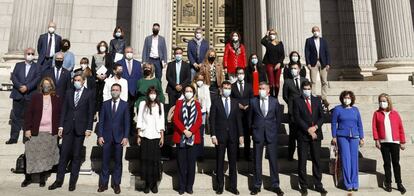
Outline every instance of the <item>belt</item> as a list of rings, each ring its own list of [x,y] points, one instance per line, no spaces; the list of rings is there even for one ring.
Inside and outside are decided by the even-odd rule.
[[[158,56],[157,58],[149,57],[150,59],[155,60],[160,60],[160,58]]]
[[[53,59],[53,57],[45,57],[46,60]]]

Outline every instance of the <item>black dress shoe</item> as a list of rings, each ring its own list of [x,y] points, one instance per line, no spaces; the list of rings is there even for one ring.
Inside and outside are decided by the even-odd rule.
[[[228,191],[234,194],[235,195],[239,195],[240,193],[236,188],[232,188]]]
[[[216,190],[216,194],[219,195],[223,194],[223,188],[219,188]]]
[[[121,192],[120,186],[118,185],[114,185],[113,188],[115,194],[120,194]]]
[[[260,188],[253,188],[250,193],[250,195],[256,195],[261,191]]]
[[[183,195],[184,193],[184,191],[179,191],[179,195]]]
[[[402,184],[403,183],[398,183],[397,186],[398,191],[402,192],[401,193],[401,194],[405,194],[406,193],[406,189],[405,188]]]
[[[273,188],[272,192],[273,191],[274,192],[279,196],[283,196],[284,194],[284,192],[279,188],[281,187],[276,187],[278,188]]]
[[[21,187],[26,187],[32,183],[32,180],[26,179],[21,183]]]
[[[320,193],[323,194],[327,194],[328,192],[322,187],[318,187],[320,188],[315,188],[315,191]]]
[[[8,145],[11,144],[16,144],[17,142],[17,140],[10,139],[4,143]]]
[[[154,183],[151,188],[151,192],[154,193],[158,193],[158,188],[157,183]]]
[[[45,187],[46,183],[45,181],[41,181],[40,183],[39,181],[39,187]]]
[[[307,188],[302,188],[301,187],[300,192],[302,196],[307,196],[308,194]]]
[[[109,188],[106,186],[100,185],[97,191],[98,192],[103,192],[107,190]]]
[[[52,190],[62,187],[62,184],[64,183],[57,181],[55,181],[52,185],[47,188],[50,190]]]
[[[68,188],[69,191],[71,192],[76,190],[76,184],[70,184]]]
[[[357,192],[359,190],[357,188],[353,188],[352,190],[353,192]]]
[[[186,192],[189,194],[193,194],[193,190],[187,190]]]
[[[390,183],[384,183],[384,190],[387,192],[392,192],[392,188]]]

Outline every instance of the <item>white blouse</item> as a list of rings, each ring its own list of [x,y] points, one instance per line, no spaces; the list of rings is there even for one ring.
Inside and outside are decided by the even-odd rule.
[[[197,90],[197,99],[199,102],[201,106],[201,112],[203,113],[207,112],[208,113],[210,112],[211,102],[210,94],[209,85],[204,84],[200,87],[199,88],[196,84],[195,86]]]
[[[390,112],[384,112],[385,118],[384,117],[385,134],[385,139],[384,139],[379,142],[384,143],[394,143],[398,144],[401,142],[397,141],[394,141],[393,138],[392,133],[392,129],[391,125],[390,118],[389,119]]]
[[[149,109],[146,105],[146,101],[141,101],[139,105],[139,108],[137,118],[137,128],[141,129],[138,133],[140,137],[144,137],[148,139],[157,139],[161,137],[161,136],[160,132],[165,130],[164,108],[162,103],[160,103],[161,108],[160,108],[157,104],[152,107],[152,114],[150,114],[150,110]],[[161,109],[161,116],[159,113],[160,109]]]

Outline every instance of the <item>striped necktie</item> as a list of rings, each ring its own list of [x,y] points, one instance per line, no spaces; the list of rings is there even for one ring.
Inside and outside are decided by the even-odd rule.
[[[74,101],[75,107],[77,107],[80,97],[80,90],[77,90],[75,96],[75,103]]]

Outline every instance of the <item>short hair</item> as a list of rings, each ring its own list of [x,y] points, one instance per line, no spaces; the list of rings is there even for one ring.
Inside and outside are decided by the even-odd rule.
[[[269,85],[269,83],[264,81],[263,81],[259,83],[259,86],[264,85],[270,86]]]
[[[203,28],[199,26],[200,27],[196,27],[194,31],[195,32],[200,31],[198,30],[204,31],[204,29]]]
[[[222,82],[222,86],[226,85],[230,85],[231,87],[232,83],[230,81],[226,80]]]
[[[63,47],[64,44],[67,43],[69,48],[71,47],[71,44],[69,40],[67,39],[62,39],[60,45],[61,43],[61,47]]]
[[[378,97],[378,102],[380,102],[380,100],[382,97],[386,98],[387,102],[388,102],[388,106],[387,110],[389,111],[393,110],[393,106],[391,98],[389,95],[385,93],[381,93]]]
[[[115,70],[119,67],[121,67],[123,66],[119,63],[115,63],[113,67],[113,70]]]
[[[81,77],[84,82],[85,78],[83,74],[81,73],[75,73],[75,75],[73,77],[74,80],[76,77]]]
[[[196,90],[194,86],[190,84],[186,85],[182,90],[183,95],[185,93],[185,89],[187,88],[191,88],[194,94],[196,93]]]
[[[179,50],[181,50],[183,52],[184,51],[183,48],[179,47],[175,47],[177,48],[174,48],[174,54]]]
[[[160,27],[160,24],[159,23],[155,23],[154,22],[153,27],[156,26]]]
[[[304,87],[309,86],[312,88],[312,83],[310,81],[306,80],[302,82],[301,85],[301,89],[304,89]]]
[[[238,74],[238,71],[241,70],[242,70],[244,74],[245,72],[245,70],[243,68],[239,67],[237,67],[236,70],[236,74]]]
[[[87,64],[89,64],[89,59],[86,57],[82,57],[84,58],[81,58],[80,62],[85,61],[86,61]]]
[[[125,33],[124,29],[120,26],[119,26],[115,27],[115,28],[113,32],[113,36],[115,39],[116,35],[116,33],[119,29],[121,32],[121,36],[119,37],[124,38],[125,34]]]
[[[106,53],[108,53],[108,48],[109,50],[107,42],[102,40],[102,41],[99,42],[96,47],[97,49],[97,53],[101,53],[100,50],[100,46],[103,44],[106,48],[105,54]]]
[[[354,93],[352,91],[344,90],[346,91],[342,91],[340,95],[339,99],[342,105],[346,105],[344,103],[344,97],[348,95],[349,95],[351,99],[351,103],[350,106],[353,106],[355,102],[355,98],[356,100]]]
[[[120,91],[122,91],[122,86],[120,84],[116,83],[114,83],[111,87],[111,91],[113,87],[119,87]]]

